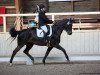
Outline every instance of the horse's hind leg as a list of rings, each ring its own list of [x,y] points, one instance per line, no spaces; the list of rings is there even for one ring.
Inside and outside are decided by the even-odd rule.
[[[29,50],[32,48],[33,44],[28,44],[27,43],[26,48],[23,52],[34,62],[34,58],[29,54]]]
[[[63,52],[67,60],[70,61],[65,49],[63,48],[59,45],[55,46],[55,47]]]
[[[13,52],[13,53],[10,60],[10,66],[12,63],[13,59],[16,54],[24,45],[21,45],[17,46]]]

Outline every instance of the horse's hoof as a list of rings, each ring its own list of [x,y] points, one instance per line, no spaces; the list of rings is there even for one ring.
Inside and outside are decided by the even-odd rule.
[[[45,66],[45,60],[42,61]]]
[[[10,63],[10,66],[12,66],[12,63]]]
[[[70,60],[66,60],[69,62],[70,62]]]
[[[68,64],[70,64],[70,60],[67,60]]]
[[[34,61],[31,62],[34,64]]]

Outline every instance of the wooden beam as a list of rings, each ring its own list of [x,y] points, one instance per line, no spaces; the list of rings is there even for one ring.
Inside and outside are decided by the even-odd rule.
[[[21,6],[20,1],[22,0],[15,0],[16,13],[16,14],[20,14],[20,8]],[[16,24],[17,22],[16,26],[17,24],[16,29],[19,30],[20,30],[20,26],[21,28],[20,23],[20,16],[16,16]]]
[[[16,14],[19,14],[20,12],[20,0],[15,0],[15,4],[16,10]]]
[[[100,10],[100,0],[99,1],[99,12]]]
[[[8,9],[15,9],[15,6],[4,6]]]
[[[74,1],[71,1],[71,10],[73,13],[74,9]]]
[[[82,24],[78,23],[74,23],[73,26],[73,28],[86,28],[84,29],[91,28],[100,28],[100,23],[80,23]]]

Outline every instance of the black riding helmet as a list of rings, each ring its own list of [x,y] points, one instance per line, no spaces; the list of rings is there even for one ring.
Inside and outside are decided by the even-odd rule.
[[[39,4],[38,6],[37,4],[37,11],[42,11],[40,10],[45,11],[45,6],[43,4]]]
[[[46,7],[42,4],[40,4],[38,5],[40,9],[42,9]]]

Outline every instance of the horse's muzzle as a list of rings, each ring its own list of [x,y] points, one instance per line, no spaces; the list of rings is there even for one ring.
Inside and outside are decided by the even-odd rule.
[[[72,35],[72,31],[71,31],[66,34],[71,35]]]

